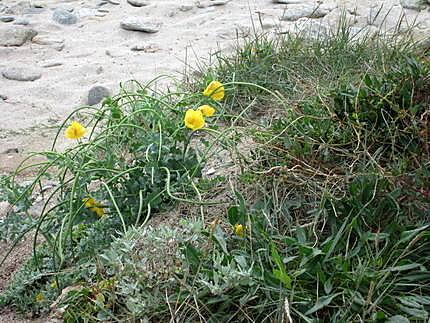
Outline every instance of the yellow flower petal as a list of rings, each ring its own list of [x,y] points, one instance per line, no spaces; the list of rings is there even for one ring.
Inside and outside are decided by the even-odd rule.
[[[203,95],[206,96],[211,97],[213,100],[218,101],[222,100],[224,98],[225,92],[224,87],[222,83],[218,81],[212,81],[206,88],[203,92]]]
[[[234,233],[238,236],[243,238],[245,235],[246,226],[245,226],[241,224],[236,224],[234,227]]]
[[[65,130],[65,137],[69,139],[78,139],[84,136],[86,132],[86,130],[79,122],[73,121],[69,127]]]
[[[91,208],[91,211],[95,212],[98,217],[100,218],[104,216],[105,214],[104,209],[101,207],[95,207]]]
[[[208,117],[212,117],[215,113],[216,112],[215,108],[214,108],[209,105],[203,105],[198,108],[198,110],[202,112],[203,116]]]
[[[83,199],[84,205],[86,208],[90,208],[95,206],[96,204],[96,202],[94,198],[88,198],[90,197]]]
[[[83,199],[84,205],[85,207],[91,211],[96,213],[98,217],[103,217],[105,213],[104,210],[104,209],[101,204],[102,203],[97,202],[94,198],[89,197]]]
[[[201,111],[198,110],[188,109],[185,114],[184,120],[185,126],[193,130],[195,130],[203,128],[205,124],[205,120]]]
[[[41,293],[38,293],[35,297],[35,301],[39,303],[44,301],[45,300],[45,296]]]

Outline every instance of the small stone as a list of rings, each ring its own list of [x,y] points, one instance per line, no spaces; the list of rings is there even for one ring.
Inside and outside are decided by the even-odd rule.
[[[143,0],[127,0],[127,2],[131,5],[136,7],[140,7],[147,6],[148,4],[148,2]]]
[[[29,20],[28,20],[24,18],[18,18],[18,19],[14,21],[14,25],[20,25],[25,26],[30,24]]]
[[[111,93],[109,89],[103,86],[98,85],[93,87],[89,90],[87,104],[91,106],[95,105],[102,101],[105,97],[110,97]]]
[[[418,11],[422,10],[425,6],[423,1],[421,0],[400,0],[400,3],[402,7],[406,9],[410,9]]]
[[[35,7],[30,7],[32,8],[28,8],[23,11],[24,14],[31,15],[43,13],[46,9],[47,8]]]
[[[109,3],[115,5],[120,5],[120,2],[115,0],[107,0],[108,2]]]
[[[51,61],[53,62],[48,62],[44,63],[41,67],[46,68],[56,67],[64,65],[62,64],[64,63],[57,61]]]
[[[76,23],[78,19],[77,20],[77,16],[67,10],[60,8],[58,8],[54,10],[52,17],[52,19],[56,22],[60,24],[67,25],[71,25]]]
[[[98,12],[103,13],[107,13],[111,12],[107,9],[100,8],[99,10],[98,8]]]
[[[15,147],[11,148],[9,148],[4,151],[3,154],[12,154],[16,153],[15,154],[19,153],[19,149]]]
[[[284,15],[280,18],[281,20],[290,21],[295,21],[301,18],[321,18],[327,15],[331,10],[326,8],[319,7],[315,7],[311,5],[296,5],[294,6],[288,7],[288,8],[284,13]]]
[[[100,7],[106,5],[108,2],[104,0],[100,1],[95,5],[98,7]]]
[[[46,35],[38,35],[34,37],[33,36],[32,42],[39,45],[60,45],[60,44],[64,43],[64,39],[54,38],[51,37]]]
[[[0,99],[5,101],[9,98],[5,95],[0,94]]]
[[[150,22],[146,20],[139,17],[128,17],[121,22],[120,25],[121,28],[126,30],[139,31],[149,33],[154,33],[158,32],[161,25],[160,23]]]
[[[34,2],[33,5],[34,8],[45,8],[45,4],[41,2]]]
[[[0,16],[0,20],[1,22],[5,22],[5,23],[14,21],[16,19],[12,16]]]
[[[37,35],[36,31],[32,29],[28,29],[24,27],[18,26],[8,26],[8,27],[0,29],[0,46],[19,46],[23,45],[26,41],[30,40]]]
[[[135,46],[131,47],[131,51],[142,51],[146,53],[154,53],[160,51],[160,49],[158,46],[151,44],[147,45],[133,45]]]
[[[6,79],[18,81],[34,81],[38,79],[42,76],[40,72],[39,71],[26,68],[18,67],[11,67],[4,70],[3,70],[2,74]]]
[[[179,8],[180,11],[185,12],[192,10],[195,7],[192,5],[181,5]]]
[[[102,66],[98,66],[100,67],[97,67],[96,72],[96,74],[100,74],[103,73],[104,70]]]
[[[273,0],[274,3],[285,4],[299,4],[303,3],[303,0]]]
[[[226,4],[232,0],[209,0],[207,1],[200,1],[197,5],[198,8],[204,8],[214,6],[221,6]]]

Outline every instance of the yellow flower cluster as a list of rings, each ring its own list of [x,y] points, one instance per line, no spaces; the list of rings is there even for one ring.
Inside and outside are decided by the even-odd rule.
[[[203,92],[203,95],[206,96],[210,97],[214,100],[216,101],[220,101],[224,98],[225,92],[225,90],[223,84],[218,81],[212,81],[206,88]]]
[[[211,117],[215,115],[216,109],[209,105],[202,105],[195,110],[193,109],[188,109],[185,114],[184,121],[186,127],[191,129],[194,131],[203,128],[205,125],[205,117]],[[225,94],[224,86],[218,81],[212,81],[206,88],[203,92],[203,95],[211,98],[216,101],[219,101],[223,99]]]
[[[83,198],[84,205],[87,209],[91,210],[91,211],[96,213],[99,218],[103,217],[105,213],[104,214],[104,210],[101,204],[94,199],[94,198],[89,197],[84,199]]]
[[[65,133],[65,137],[68,139],[79,139],[85,135],[86,131],[85,127],[83,127],[80,123],[76,121],[72,121],[71,125],[66,129]]]
[[[235,224],[234,229],[234,233],[238,236],[242,238],[245,237],[246,226],[245,226],[241,224]]]

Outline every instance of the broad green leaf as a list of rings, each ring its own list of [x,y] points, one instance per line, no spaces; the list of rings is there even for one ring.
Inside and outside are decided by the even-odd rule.
[[[285,288],[291,289],[291,278],[289,275],[282,271],[277,269],[273,269],[273,275],[284,284]]]
[[[332,300],[341,294],[342,293],[336,293],[336,294],[325,296],[320,297],[311,309],[310,309],[304,314],[307,315],[311,314],[321,309],[330,304]]]

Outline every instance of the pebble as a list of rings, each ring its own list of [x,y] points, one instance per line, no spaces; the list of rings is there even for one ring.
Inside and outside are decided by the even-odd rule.
[[[274,3],[285,4],[300,4],[304,2],[301,0],[273,0]]]
[[[158,32],[161,25],[160,23],[150,22],[142,18],[138,17],[128,17],[121,22],[120,25],[121,28],[126,30],[139,31],[149,33],[154,33]]]
[[[90,89],[88,95],[87,104],[91,106],[98,104],[100,102],[106,97],[110,96],[111,94],[110,90],[104,86],[96,85]]]
[[[287,8],[283,15],[280,19],[282,20],[289,21],[295,21],[301,18],[321,18],[327,15],[331,10],[326,8],[311,6],[313,5],[295,5]]]
[[[146,53],[154,53],[160,51],[160,49],[158,46],[151,44],[147,45],[143,44],[144,45],[133,45],[135,46],[131,47],[131,51],[142,51]]]
[[[14,21],[16,19],[12,16],[0,16],[0,20],[1,22],[5,22],[5,23]]]
[[[43,35],[38,35],[34,37],[33,36],[32,42],[39,45],[59,45],[63,43],[64,43],[64,39],[56,38],[52,38],[51,36]]]
[[[184,12],[192,10],[195,7],[192,5],[181,5],[179,8],[180,11]]]
[[[115,5],[120,5],[120,2],[115,0],[107,0],[108,3]]]
[[[20,81],[34,81],[41,78],[42,75],[39,71],[21,67],[10,67],[2,71],[2,74],[6,79]]]
[[[422,8],[423,10],[425,6],[422,0],[400,0],[400,3],[402,7],[406,9],[410,9],[420,11]]]
[[[30,15],[39,14],[45,11],[46,9],[47,8],[37,7],[30,7],[32,8],[28,8],[23,11],[24,14]]]
[[[64,65],[63,64],[63,62],[55,61],[51,61],[53,62],[46,62],[45,64],[41,65],[41,67],[46,68],[56,67]]]
[[[199,1],[197,5],[198,8],[205,8],[213,6],[221,6],[226,4],[232,0],[209,0],[207,1]]]
[[[25,26],[30,24],[29,20],[28,20],[24,18],[18,18],[18,19],[14,21],[14,25],[20,25]]]
[[[60,24],[67,25],[71,25],[76,23],[77,21],[78,20],[76,15],[72,13],[65,9],[59,8],[58,8],[54,10],[52,17],[52,19],[56,22]]]
[[[148,4],[148,2],[144,0],[127,0],[128,3],[133,6],[138,7],[147,6]]]
[[[3,150],[3,154],[8,154],[19,153],[19,148],[13,147],[14,148],[9,148],[4,151]]]
[[[9,98],[7,96],[0,94],[0,99],[5,101]]]
[[[100,7],[106,5],[108,2],[104,0],[100,1],[95,5],[98,7]]]
[[[19,26],[9,26],[5,28],[0,28],[0,46],[19,46],[23,45],[26,41],[31,40],[38,33],[34,30]]]

